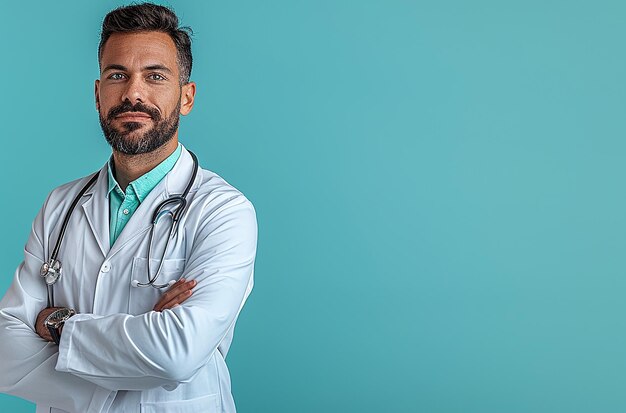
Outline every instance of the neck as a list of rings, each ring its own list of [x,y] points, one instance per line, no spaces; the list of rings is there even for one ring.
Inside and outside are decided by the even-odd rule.
[[[128,184],[151,170],[163,161],[176,150],[178,144],[177,133],[173,138],[160,148],[148,153],[133,155],[129,155],[113,150],[113,157],[115,169],[115,178],[122,191],[125,191]]]

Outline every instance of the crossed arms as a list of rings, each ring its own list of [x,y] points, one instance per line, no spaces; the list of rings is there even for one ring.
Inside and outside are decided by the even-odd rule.
[[[183,276],[191,282],[173,286],[171,295],[162,297],[151,311],[142,315],[115,314],[104,316],[93,314],[78,314],[66,321],[59,348],[48,341],[37,322],[46,302],[46,288],[38,273],[44,260],[43,235],[43,217],[45,206],[36,218],[26,246],[24,260],[17,269],[13,283],[0,303],[0,353],[6,358],[0,365],[0,391],[36,402],[49,404],[71,411],[98,411],[113,391],[122,390],[143,390],[158,387],[173,388],[189,379],[206,364],[234,323],[251,289],[256,248],[256,216],[251,203],[242,196],[229,198],[196,229],[196,236]],[[190,288],[194,294],[185,297]]]

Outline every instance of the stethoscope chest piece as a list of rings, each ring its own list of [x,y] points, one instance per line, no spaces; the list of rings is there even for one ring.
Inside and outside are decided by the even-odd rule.
[[[43,264],[40,270],[40,275],[44,278],[47,285],[52,285],[58,281],[61,276],[61,263],[59,260],[51,259],[51,260]]]

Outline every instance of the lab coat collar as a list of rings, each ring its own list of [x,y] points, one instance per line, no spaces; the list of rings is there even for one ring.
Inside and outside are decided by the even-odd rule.
[[[110,247],[109,222],[108,175],[108,162],[101,168],[96,183],[84,194],[89,198],[82,204],[91,230],[95,237],[104,257],[111,257],[121,250],[127,244],[138,236],[148,231],[151,225],[152,215],[157,205],[174,194],[182,194],[193,170],[193,160],[187,149],[182,145],[181,155],[172,169],[158,185],[150,192],[131,217],[114,244]],[[188,196],[196,191],[200,184],[200,168]]]

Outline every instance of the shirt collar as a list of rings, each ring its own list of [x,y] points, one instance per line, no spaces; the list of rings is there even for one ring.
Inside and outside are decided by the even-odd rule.
[[[134,192],[140,203],[145,199],[148,195],[173,167],[180,156],[182,148],[180,142],[175,151],[153,169],[128,184],[126,191],[127,195],[131,189]],[[113,190],[116,190],[122,197],[124,193],[115,179],[113,171],[114,169],[113,155],[108,161],[108,185],[107,198]]]

